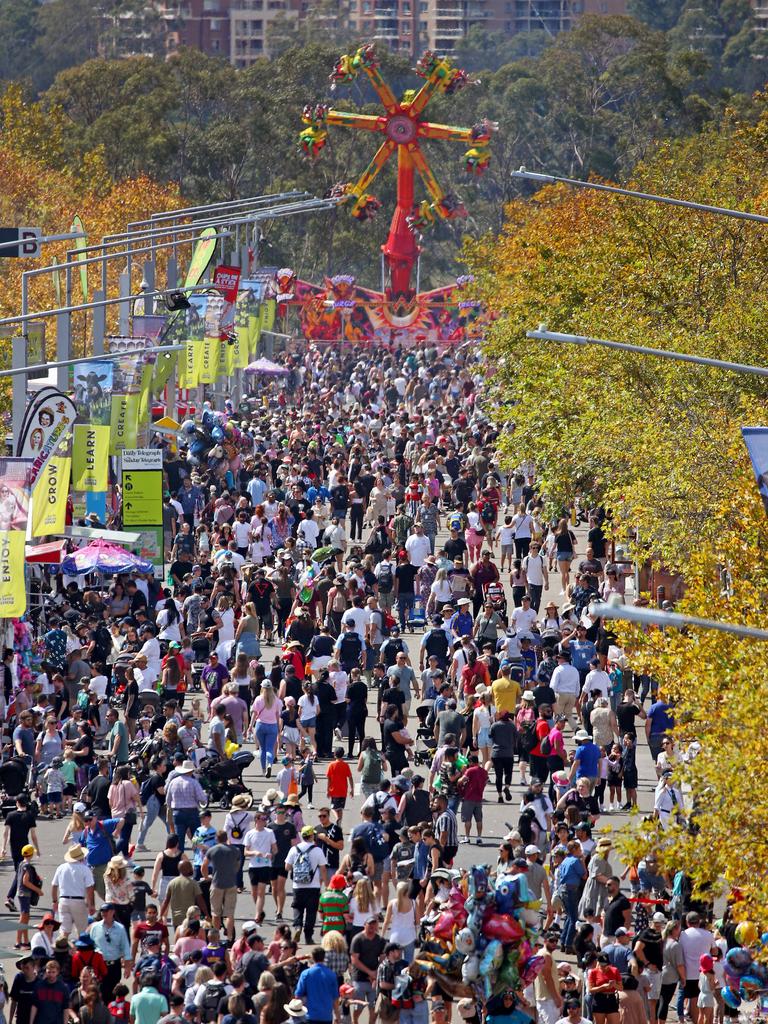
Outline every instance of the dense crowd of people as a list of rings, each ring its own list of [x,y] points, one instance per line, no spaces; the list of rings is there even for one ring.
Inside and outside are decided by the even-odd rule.
[[[580,537],[566,511],[549,509],[531,464],[506,472],[496,451],[497,430],[482,403],[482,375],[469,350],[347,351],[309,348],[302,363],[285,356],[289,377],[225,414],[241,421],[242,458],[201,465],[181,444],[165,448],[164,532],[170,559],[166,581],[139,573],[103,580],[57,578],[41,637],[45,653],[38,678],[19,683],[12,649],[3,658],[13,761],[29,773],[6,816],[2,852],[14,865],[6,906],[18,915],[18,973],[11,985],[8,1024],[100,1024],[131,1019],[140,1024],[282,1024],[287,1021],[442,1021],[657,1024],[673,1005],[696,1024],[723,1018],[717,972],[733,938],[727,921],[710,931],[708,909],[692,903],[684,872],[661,871],[651,850],[637,865],[618,865],[602,828],[618,810],[638,807],[638,744],[648,744],[656,770],[653,814],[663,822],[686,819],[685,800],[675,779],[674,713],[646,672],[634,671],[591,606],[595,598],[625,597],[625,567],[612,557],[609,520],[596,508]],[[436,923],[469,895],[460,847],[472,842],[496,885],[527,886],[536,967],[531,978],[467,982],[455,934],[435,951]],[[63,819],[63,861],[49,878],[40,864],[39,819]],[[483,811],[490,795],[516,819],[499,843],[486,837]],[[254,762],[257,796],[242,777]]]

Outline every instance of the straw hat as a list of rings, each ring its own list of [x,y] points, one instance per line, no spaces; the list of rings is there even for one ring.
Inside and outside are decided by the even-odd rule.
[[[70,863],[82,861],[85,856],[85,852],[82,846],[76,845],[69,848],[66,852],[64,856],[65,861]]]
[[[241,810],[245,810],[251,807],[253,802],[253,799],[251,795],[247,793],[243,793],[235,796],[231,802],[233,807]]]
[[[306,1015],[307,1011],[306,1007],[299,998],[294,998],[284,1006],[284,1010],[289,1016],[298,1018]]]
[[[297,794],[293,793],[286,798],[284,802],[286,806],[296,807],[300,806],[299,798]]]

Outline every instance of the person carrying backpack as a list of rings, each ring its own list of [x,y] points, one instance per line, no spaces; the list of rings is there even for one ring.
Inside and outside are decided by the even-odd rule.
[[[420,646],[419,669],[423,671],[426,659],[433,656],[437,658],[437,667],[444,671],[448,669],[450,650],[450,643],[448,635],[443,627],[443,621],[441,616],[435,616],[432,621],[432,628],[423,635]]]
[[[225,963],[218,963],[213,966],[214,977],[202,985],[198,990],[195,996],[195,1005],[200,1009],[200,1018],[203,1024],[212,1024],[218,1020],[221,1001],[228,994],[225,981],[227,968]]]
[[[378,588],[377,594],[380,606],[387,612],[391,612],[394,602],[394,587],[396,566],[391,559],[391,551],[387,549],[383,551],[379,562],[374,571],[377,580]]]
[[[344,671],[350,673],[353,668],[363,668],[362,658],[365,647],[364,642],[360,636],[355,630],[353,625],[345,624],[344,631],[340,636],[335,645],[335,653]]]
[[[293,911],[294,941],[300,941],[302,929],[308,946],[314,944],[313,934],[318,911],[321,888],[327,885],[327,861],[324,853],[315,842],[315,828],[308,824],[301,829],[301,841],[290,849],[286,859],[286,866],[291,874],[293,883]]]

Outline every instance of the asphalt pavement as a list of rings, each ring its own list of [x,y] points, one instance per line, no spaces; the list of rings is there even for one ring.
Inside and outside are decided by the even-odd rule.
[[[470,845],[460,844],[455,862],[458,868],[467,868],[476,863],[495,864],[499,842],[516,823],[523,790],[516,764],[511,804],[499,805],[492,780],[487,787],[484,808],[484,832],[482,845],[476,845],[474,834]],[[33,913],[32,927],[50,908],[50,883],[56,868],[62,861],[66,847],[62,842],[68,820],[55,821],[39,820],[37,831],[41,853],[37,866],[44,882],[45,896]],[[639,730],[637,758],[640,779],[638,792],[639,810],[645,814],[652,809],[656,778],[643,731]],[[0,959],[10,980],[15,973],[14,960],[20,955],[13,950],[17,917],[4,907],[4,894],[0,901]],[[162,848],[165,833],[160,822],[152,826],[148,841],[151,852],[135,854],[135,862],[145,865],[148,882],[156,853]],[[304,821],[308,823],[317,823],[316,809],[326,803],[325,761],[316,765],[314,811],[303,806]],[[263,777],[257,757],[244,776],[256,803],[275,782]],[[343,827],[346,838],[354,825],[361,821],[359,811],[365,797],[355,796],[347,805],[344,815]],[[237,923],[253,918],[253,903],[250,892],[246,890],[237,900]],[[628,821],[624,812],[600,816],[595,832],[619,827]],[[545,590],[542,608],[551,597],[559,606],[566,600],[560,593],[560,577],[556,572],[550,576],[550,586]],[[369,693],[369,716],[367,720],[367,733],[380,739],[375,707],[376,690]],[[275,927],[273,903],[269,894],[266,899],[266,919],[261,931],[271,939]],[[408,644],[413,664],[417,668],[421,632],[407,633],[403,635]],[[12,864],[8,858],[0,863],[0,884],[6,892],[12,878]],[[221,827],[227,812],[214,807],[214,826]],[[276,648],[264,647],[262,659],[268,665],[277,652]],[[573,748],[573,737],[570,729],[566,734],[566,747]],[[507,577],[505,583],[510,609],[512,602]],[[614,850],[612,862],[615,869],[621,868]],[[579,548],[583,557],[584,542],[582,529]],[[290,910],[290,894],[286,904],[286,918]],[[357,776],[354,763],[353,774]]]

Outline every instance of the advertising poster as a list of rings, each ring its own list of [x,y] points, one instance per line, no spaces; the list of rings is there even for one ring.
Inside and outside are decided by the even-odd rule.
[[[62,455],[51,457],[38,476],[32,497],[32,536],[37,537],[62,533],[65,527],[67,498],[71,473],[71,457]]]
[[[106,492],[108,484],[108,465],[110,434],[110,426],[86,424],[76,424],[74,430],[73,453],[73,489],[79,491]]]
[[[98,360],[91,363],[84,363],[71,367],[71,387],[79,419],[84,422],[106,426],[110,423],[112,401],[114,372],[112,362],[107,360]]]
[[[162,451],[158,449],[127,449],[122,452],[121,466],[122,470],[123,522],[125,527],[133,527],[162,526],[162,498],[163,492]]]
[[[46,464],[59,447],[71,433],[76,419],[76,407],[70,398],[53,388],[43,388],[28,404],[20,435],[17,441],[16,452],[17,457],[31,460],[30,477],[29,482],[31,487]]]

